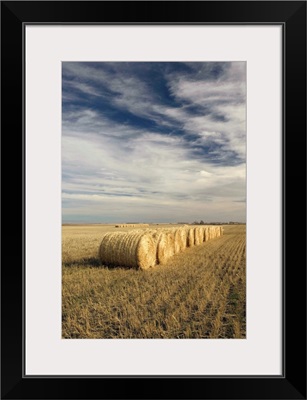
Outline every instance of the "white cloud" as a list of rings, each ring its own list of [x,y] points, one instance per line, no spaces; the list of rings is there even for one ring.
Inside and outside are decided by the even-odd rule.
[[[69,219],[81,215],[105,221],[125,221],[129,220],[152,221],[156,220],[169,221],[204,219],[213,220],[245,220],[245,215],[245,67],[244,63],[233,63],[219,81],[202,80],[192,81],[188,76],[182,75],[179,80],[174,76],[168,76],[168,84],[175,98],[186,103],[178,107],[165,106],[148,90],[146,83],[135,77],[125,79],[120,75],[116,78],[105,71],[80,64],[68,63],[65,67],[66,74],[73,78],[77,76],[79,80],[71,80],[70,86],[79,92],[96,97],[102,95],[98,87],[102,85],[118,95],[110,97],[110,101],[116,109],[128,111],[137,116],[146,117],[160,126],[173,129],[174,134],[169,134],[114,121],[101,111],[83,107],[63,112],[62,162],[63,178],[62,184],[63,198],[63,217]],[[208,146],[207,156],[195,156],[194,149]],[[230,163],[229,156],[235,154],[241,162]],[[189,105],[199,107],[197,114],[190,111]],[[177,129],[181,129],[181,134],[177,134]]]

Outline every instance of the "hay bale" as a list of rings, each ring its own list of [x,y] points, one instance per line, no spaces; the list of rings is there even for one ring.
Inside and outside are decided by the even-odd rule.
[[[174,244],[173,237],[171,233],[166,231],[159,230],[154,233],[153,232],[153,237],[156,243],[156,259],[158,264],[163,264],[173,256],[175,252],[174,248]]]
[[[170,254],[172,254],[172,256],[176,253],[175,248],[175,233],[174,229],[170,228],[171,229],[164,228],[166,229],[162,229],[162,230],[167,236],[168,243]]]
[[[154,266],[156,263],[156,245],[151,235],[147,234],[142,231],[132,231],[128,232],[124,232],[106,233],[103,237],[99,249],[99,256],[102,262],[103,263],[108,265],[128,267],[143,269],[147,269]]]
[[[203,240],[202,239],[201,235],[201,231],[199,227],[195,227],[194,230],[194,244],[197,245],[201,244]]]
[[[200,239],[200,243],[203,243],[204,241],[204,228],[205,227],[201,226],[199,228]]]
[[[219,228],[217,225],[215,228],[215,236],[216,238],[219,237]]]
[[[194,228],[189,228],[188,230],[187,239],[187,243],[188,247],[193,247],[195,243],[194,232]]]
[[[179,229],[174,229],[174,237],[175,253],[178,253],[184,251],[187,246],[187,235],[186,230],[182,228],[177,228]]]
[[[134,224],[130,223],[132,224],[121,224],[116,226],[116,227],[131,228],[136,228],[134,227],[140,228],[144,228],[149,226],[149,224]]]
[[[204,230],[204,242],[208,241],[209,239],[209,227],[205,227]]]

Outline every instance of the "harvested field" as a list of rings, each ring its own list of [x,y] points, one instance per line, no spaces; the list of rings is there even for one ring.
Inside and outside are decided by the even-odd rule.
[[[245,294],[246,290],[245,267],[245,238],[246,230],[244,225],[224,226],[224,235],[184,250],[167,259],[164,264],[145,271],[121,268],[112,268],[102,265],[97,252],[105,232],[119,232],[120,228],[97,225],[93,226],[64,226],[62,240],[63,245],[62,256],[62,338],[245,338],[246,333],[245,320]],[[187,232],[187,244],[190,237],[191,227]],[[162,233],[156,237],[157,243],[161,239]],[[205,228],[203,238],[207,237]]]

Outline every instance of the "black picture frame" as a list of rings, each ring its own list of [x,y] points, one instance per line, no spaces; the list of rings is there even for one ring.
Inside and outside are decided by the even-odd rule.
[[[148,399],[299,399],[306,399],[306,78],[306,1],[218,1],[176,2],[58,1],[1,1],[1,48],[2,55],[1,74],[2,94],[1,117],[2,216],[1,321],[1,398],[6,399]],[[284,33],[283,98],[284,113],[283,130],[283,296],[284,323],[283,328],[283,376],[202,376],[184,377],[176,376],[154,377],[87,377],[69,376],[47,377],[43,376],[33,377],[23,375],[24,357],[24,308],[25,234],[25,188],[24,85],[23,76],[24,54],[23,34],[25,24],[37,24],[192,24],[282,24]]]

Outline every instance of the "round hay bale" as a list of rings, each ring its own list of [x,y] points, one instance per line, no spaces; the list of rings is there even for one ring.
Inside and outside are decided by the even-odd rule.
[[[177,234],[177,230],[174,230],[172,233],[174,240],[174,250],[175,254],[179,253],[180,251],[180,245],[178,236],[180,235]]]
[[[205,227],[201,226],[197,229],[199,229],[200,237],[200,243],[203,243],[204,241],[204,228]]]
[[[124,232],[106,233],[103,237],[99,249],[99,256],[102,262],[103,263],[108,265],[128,267],[143,269],[147,269],[154,266],[156,263],[156,245],[151,235],[145,233],[141,231],[132,231],[128,232]]]
[[[197,245],[201,244],[202,243],[201,232],[199,227],[195,227],[197,228],[194,228],[194,244]]]
[[[170,253],[172,257],[175,253],[175,237],[174,230],[172,229],[163,229],[163,233],[165,233],[167,237],[167,241],[169,249],[169,255]]]
[[[205,227],[204,230],[204,242],[208,241],[209,239],[209,232],[208,227]]]
[[[158,231],[153,234],[153,237],[156,243],[156,255],[157,263],[160,264],[164,264],[170,258],[174,255],[174,247],[172,235],[170,233],[161,231]]]
[[[187,238],[187,243],[188,247],[193,247],[195,243],[194,234],[194,228],[190,228],[188,231]]]
[[[179,229],[175,229],[173,234],[174,236],[175,253],[177,253],[181,252],[186,248],[187,238],[186,230],[181,228],[177,228]]]

